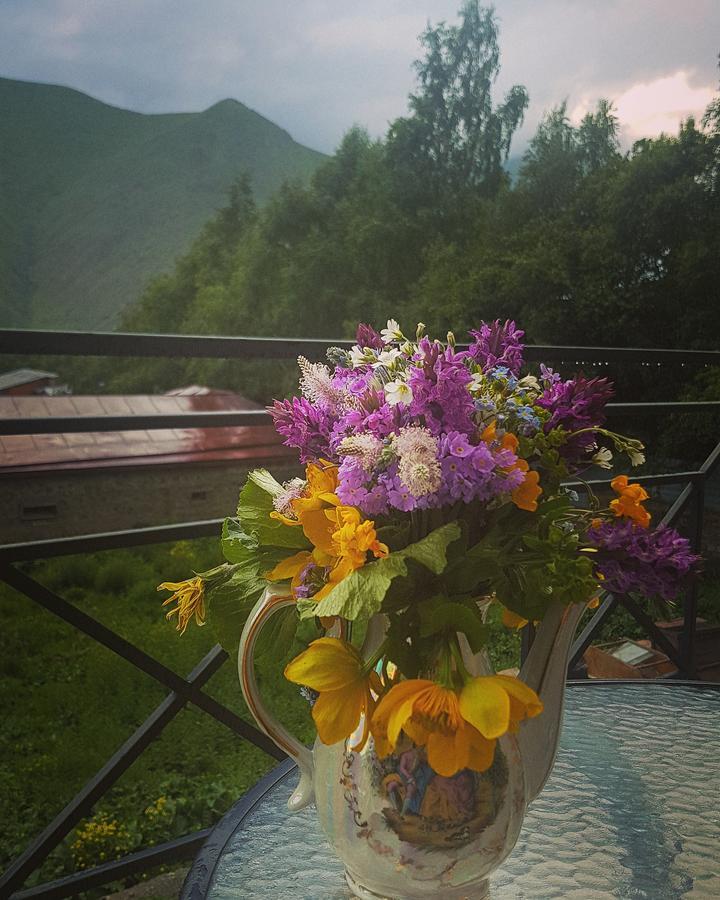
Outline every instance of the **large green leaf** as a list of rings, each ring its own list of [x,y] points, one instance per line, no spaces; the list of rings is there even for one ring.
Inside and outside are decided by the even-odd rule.
[[[240,493],[237,511],[237,516],[245,532],[255,536],[260,545],[291,548],[296,550],[309,548],[310,545],[301,528],[286,525],[270,516],[273,509],[273,494],[269,492],[274,480],[271,475],[264,470],[256,470],[250,474],[246,483]]]
[[[370,616],[379,611],[383,599],[393,579],[399,575],[405,575],[407,571],[406,562],[399,552],[366,565],[356,570],[344,579],[324,598],[312,608],[305,610],[304,615],[331,616],[341,616],[352,621],[362,615]]]
[[[407,574],[407,559],[414,560],[435,574],[441,574],[447,563],[447,546],[460,537],[461,529],[455,521],[440,527],[419,541],[382,559],[370,563],[356,570],[344,579],[324,598],[311,609],[303,611],[302,615],[339,616],[352,620],[364,615],[368,617],[379,611],[386,593],[393,579]]]
[[[256,662],[268,661],[276,664],[285,658],[293,644],[298,623],[297,609],[293,606],[287,606],[274,613],[261,630],[258,637],[254,655]]]
[[[452,522],[438,528],[419,541],[407,547],[398,553],[405,558],[413,559],[437,575],[443,572],[447,564],[447,547],[454,541],[460,538],[462,533],[460,525],[456,522]]]
[[[487,643],[487,629],[483,623],[479,610],[471,608],[460,603],[450,601],[446,598],[436,597],[424,602],[421,606],[421,617],[420,636],[425,637],[446,632],[465,634],[473,652],[477,652]]]
[[[256,536],[247,533],[239,519],[227,518],[223,524],[221,544],[224,557],[230,563],[252,566],[258,573],[262,574],[274,568],[277,563],[293,554],[294,550],[286,547],[261,546]]]
[[[236,658],[242,629],[249,615],[268,583],[256,573],[251,566],[239,568],[230,579],[208,590],[206,599],[208,615],[208,621],[214,632],[217,640],[232,658]]]

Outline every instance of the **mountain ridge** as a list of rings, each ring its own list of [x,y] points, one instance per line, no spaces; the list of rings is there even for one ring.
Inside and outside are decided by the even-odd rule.
[[[262,203],[287,179],[308,180],[325,155],[295,142],[290,134],[241,102],[228,97],[197,113],[142,113],[107,104],[73,88],[0,78],[0,298],[0,325],[22,327],[112,329],[123,308],[137,299],[149,279],[172,269],[175,259],[186,251],[215,210],[224,205],[231,182],[247,171],[257,202]]]

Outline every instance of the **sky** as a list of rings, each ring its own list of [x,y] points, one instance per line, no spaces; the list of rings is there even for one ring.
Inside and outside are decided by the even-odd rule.
[[[331,153],[351,124],[363,125],[375,136],[383,136],[389,122],[407,111],[407,96],[414,86],[413,60],[420,55],[418,36],[429,23],[457,21],[458,0],[127,0],[0,0],[0,76],[72,86],[111,104],[143,112],[199,111],[227,97],[239,100],[289,131],[298,142]],[[625,147],[637,138],[675,131],[687,114],[699,115],[718,89],[717,57],[720,50],[720,0],[496,0],[502,68],[496,87],[499,100],[513,83],[527,86],[531,106],[511,152],[521,152],[545,111],[565,99],[575,122],[603,96],[615,102]]]

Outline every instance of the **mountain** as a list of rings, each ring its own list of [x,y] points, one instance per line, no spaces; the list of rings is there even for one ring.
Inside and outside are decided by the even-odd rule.
[[[325,156],[295,142],[287,132],[236,100],[224,100],[199,113],[143,114],[111,106],[70,88],[0,78],[0,326],[81,329],[112,329],[122,308],[138,298],[149,278],[172,269],[175,259],[186,251],[214,211],[225,204],[230,183],[244,172],[249,172],[256,201],[262,204],[285,179],[307,180]]]

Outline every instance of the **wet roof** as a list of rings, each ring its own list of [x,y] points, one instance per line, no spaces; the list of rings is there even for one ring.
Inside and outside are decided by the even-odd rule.
[[[43,371],[26,368],[22,368],[0,374],[0,391],[7,390],[11,388],[20,386],[38,381],[58,378],[57,374]]]
[[[220,462],[293,457],[294,453],[282,444],[272,425],[231,427],[137,430],[130,431],[0,436],[0,474],[17,474],[44,471],[192,463]],[[240,395],[225,392],[181,393],[169,395],[47,396],[0,396],[0,418],[42,416],[172,414],[184,412],[245,410],[262,408]]]

